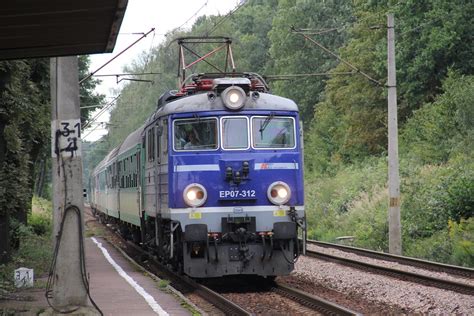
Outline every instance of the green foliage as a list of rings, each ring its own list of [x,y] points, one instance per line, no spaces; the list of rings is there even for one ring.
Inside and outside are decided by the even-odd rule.
[[[267,74],[297,74],[326,73],[338,64],[336,59],[299,35],[291,32],[290,28],[303,29],[309,29],[315,32],[330,29],[338,29],[338,31],[332,31],[320,35],[310,36],[332,51],[336,51],[347,41],[347,34],[343,27],[353,20],[351,3],[338,1],[305,1],[287,0],[278,2],[277,9],[269,35],[271,42],[271,46],[269,51],[271,58],[267,65]],[[272,83],[273,91],[275,93],[295,100],[299,106],[304,123],[309,123],[312,119],[315,106],[322,98],[322,92],[325,86],[325,77],[314,76],[292,81],[279,81]]]
[[[355,162],[360,161],[369,155],[376,155],[382,153],[386,145],[386,103],[384,91],[359,73],[351,76],[333,76],[327,82],[323,99],[317,104],[310,130],[311,136],[307,138],[306,157],[316,157],[317,161],[330,161],[334,164]],[[376,25],[382,22],[381,16],[386,8],[382,6],[373,8],[369,11],[364,11],[356,5],[355,14],[358,19],[350,30],[351,38],[346,45],[339,50],[340,56],[378,81],[385,76],[385,71],[377,69],[377,65],[386,60],[383,47],[385,33],[380,30],[370,30],[367,25]],[[346,64],[341,63],[333,69],[333,73],[342,73],[352,71]],[[315,170],[321,172],[327,171],[328,165],[309,164]]]
[[[305,186],[306,194],[306,208],[310,228],[309,233],[310,237],[323,240],[334,241],[337,236],[355,235],[357,243],[361,245],[376,244],[376,249],[381,248],[384,238],[379,238],[385,229],[386,220],[383,196],[387,196],[384,190],[386,167],[384,159],[371,159],[363,164],[350,166],[341,169],[329,177],[324,176],[320,177],[315,174],[306,174],[307,181]],[[369,227],[363,226],[365,221]],[[372,234],[376,234],[378,238],[374,238]],[[370,220],[367,221],[366,214]]]
[[[407,256],[418,258],[422,258],[428,260],[442,262],[446,263],[450,263],[450,259],[452,251],[452,244],[449,238],[447,230],[441,230],[436,232],[432,235],[428,237],[414,239],[410,242],[405,242],[403,245],[403,254]]]
[[[474,173],[474,165],[471,153],[465,156],[460,154],[444,165],[421,165],[412,163],[412,160],[403,158],[401,162],[402,229],[404,254],[443,262],[473,266],[471,242],[474,238],[472,226],[474,203]],[[309,237],[334,242],[336,237],[351,235],[355,237],[355,245],[377,250],[388,250],[387,202],[388,197],[385,185],[387,169],[385,159],[369,159],[365,162],[340,168],[332,175],[318,176],[317,173],[306,174],[306,206],[309,225]],[[455,232],[448,238],[448,222],[451,232],[459,224],[462,229],[462,238]]]
[[[397,63],[400,100],[400,105],[403,116],[410,115],[410,111],[419,108],[425,101],[432,101],[438,92],[450,68],[465,74],[472,74],[474,70],[472,36],[474,29],[472,18],[474,14],[474,7],[471,2],[463,0],[410,0],[400,2],[395,9],[398,36],[397,43]]]
[[[414,113],[413,117],[409,120],[405,126],[401,136],[402,140],[402,151],[423,163],[433,162],[438,163],[446,162],[451,155],[452,151],[464,147],[470,143],[472,145],[467,136],[473,133],[474,129],[474,76],[464,76],[452,71],[443,84],[443,93],[432,103],[428,103],[422,108]]]
[[[80,110],[81,120],[81,124],[84,124],[87,119],[93,111],[99,107],[99,105],[103,104],[105,99],[105,95],[99,94],[94,91],[95,87],[100,83],[99,79],[91,78],[82,83],[80,86],[80,103],[82,107],[88,106],[87,108],[83,108]],[[90,57],[86,55],[78,56],[78,62],[79,80],[89,75],[90,71],[89,69],[90,65]],[[94,106],[96,107],[89,107]]]
[[[170,283],[170,281],[169,280],[161,279],[158,284],[158,286],[160,289],[164,289],[168,287]]]
[[[33,197],[33,208],[31,213],[29,213],[28,220],[28,226],[32,228],[33,232],[37,235],[45,235],[47,236],[51,234],[52,230],[52,203],[49,201],[42,198],[37,197]]]
[[[472,267],[474,266],[474,218],[472,217],[466,220],[462,219],[459,223],[449,221],[449,236],[453,243],[453,250],[450,262],[454,264],[460,265],[464,265]]]
[[[404,235],[407,240],[415,238],[426,237],[430,236],[440,230],[445,229],[448,220],[459,221],[463,218],[468,218],[473,216],[474,204],[474,175],[473,170],[474,164],[472,161],[461,164],[457,164],[453,163],[439,166],[429,165],[410,170],[411,175],[404,178],[402,183],[403,209],[402,218],[404,229]]]
[[[354,9],[357,20],[349,31],[352,37],[340,51],[341,57],[384,84],[386,76],[386,33],[384,27],[374,31],[370,26],[386,24],[385,12],[392,11],[395,15],[397,40],[396,49],[399,115],[400,127],[411,116],[414,110],[421,108],[426,101],[432,101],[439,92],[450,68],[461,74],[473,74],[473,48],[469,38],[473,27],[470,21],[474,8],[463,1],[429,0],[425,1],[405,1],[392,5],[390,1],[374,2],[354,1]],[[311,129],[312,135],[307,143],[307,157],[316,156],[318,161],[338,161],[348,163],[362,159],[368,155],[378,155],[384,153],[386,146],[386,95],[383,89],[377,88],[359,74],[349,77],[334,77],[328,81],[324,93],[324,98],[317,106]],[[333,71],[341,72],[351,70],[341,62]],[[430,154],[437,156],[432,158],[445,159],[435,148]],[[440,109],[439,113],[432,113],[432,119],[447,114]],[[470,111],[464,111],[461,117],[469,116]],[[324,172],[327,168],[319,168]],[[466,123],[473,123],[467,119]]]
[[[43,277],[48,273],[52,251],[52,241],[50,235],[38,235],[34,233],[32,228],[20,224],[18,231],[20,242],[20,248],[14,252],[11,262],[5,265],[0,265],[0,279],[5,281],[4,285],[0,284],[0,288],[12,289],[13,281],[14,270],[20,267],[26,267],[34,269],[35,277]]]
[[[470,267],[474,267],[474,220],[472,217],[466,220],[462,219],[460,222],[448,221],[446,229],[438,231],[431,236],[415,240],[411,243],[407,243],[404,253],[409,256],[423,258],[430,260],[445,262],[445,263]]]
[[[12,61],[0,63],[0,144],[0,193],[0,212],[9,212],[13,214],[17,212],[27,213],[31,199],[34,170],[34,162],[44,147],[48,142],[50,125],[49,116],[48,94],[43,91],[48,75],[39,72],[48,60],[30,60],[26,61]]]

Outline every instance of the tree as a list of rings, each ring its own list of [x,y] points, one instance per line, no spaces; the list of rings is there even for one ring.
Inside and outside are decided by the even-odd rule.
[[[15,61],[0,62],[0,123],[0,180],[0,221],[2,228],[2,235],[0,241],[0,262],[8,260],[10,252],[10,236],[6,236],[10,231],[10,226],[12,217],[21,223],[26,223],[27,212],[31,207],[31,200],[34,181],[32,181],[35,169],[34,164],[36,158],[49,137],[49,94],[44,92],[43,88],[49,85],[49,74],[42,71],[47,62],[44,58],[37,60]]]
[[[306,1],[284,0],[278,2],[277,10],[269,36],[271,40],[270,55],[271,57],[267,64],[267,74],[300,74],[323,73],[327,72],[337,65],[337,60],[306,40],[301,35],[293,34],[289,28],[308,29],[315,32],[333,29],[320,35],[310,35],[332,51],[337,51],[347,40],[346,26],[352,21],[352,7],[350,2],[333,0],[329,1]],[[285,96],[294,100],[298,103],[303,120],[306,126],[311,121],[315,109],[315,105],[323,99],[323,93],[327,77],[315,76],[289,81],[280,81],[272,84],[274,93]]]
[[[396,49],[399,115],[400,127],[413,115],[413,111],[421,107],[440,93],[443,80],[450,67],[462,74],[472,74],[474,68],[473,57],[474,53],[470,38],[474,30],[470,20],[474,12],[473,5],[466,5],[465,1],[432,0],[416,1],[402,1],[393,5],[393,1],[354,1],[354,12],[356,21],[349,31],[351,39],[340,51],[341,55],[357,67],[383,83],[386,77],[386,31],[383,27],[386,23],[386,14],[389,10],[395,13],[397,44]],[[361,76],[355,75],[348,78],[334,77],[329,80],[324,92],[324,99],[317,105],[306,152],[307,156],[317,156],[319,161],[343,162],[348,163],[361,160],[370,155],[379,155],[384,153],[386,149],[386,93],[383,88],[378,88]],[[338,72],[350,70],[346,65],[340,64],[333,70]],[[319,166],[313,166],[324,172]],[[328,118],[332,121],[322,121]]]
[[[27,59],[29,60],[6,61],[0,63],[0,206],[0,262],[4,262],[9,259],[11,237],[10,232],[12,223],[27,224],[27,215],[31,208],[31,203],[35,184],[44,185],[44,177],[47,173],[46,169],[50,159],[50,125],[51,120],[49,66],[49,59]],[[95,94],[92,90],[98,82],[93,80],[81,88],[81,101],[86,102],[100,102],[105,97]],[[87,72],[88,58],[82,56],[80,66],[83,73]],[[83,113],[86,119],[92,109],[88,109]],[[16,247],[18,242],[14,237],[12,241]],[[37,192],[42,192],[39,187]],[[42,179],[38,179],[41,175]]]

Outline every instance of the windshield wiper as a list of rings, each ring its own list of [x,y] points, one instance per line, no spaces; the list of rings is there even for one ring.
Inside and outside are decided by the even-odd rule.
[[[274,113],[272,112],[265,120],[261,125],[259,131],[261,133],[261,137],[263,140],[263,132],[266,128],[270,122],[274,117]]]

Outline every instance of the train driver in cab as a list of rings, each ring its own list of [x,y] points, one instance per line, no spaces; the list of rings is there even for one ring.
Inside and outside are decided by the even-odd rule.
[[[194,128],[189,125],[187,127],[186,125],[186,130],[187,134],[186,138],[187,142],[184,146],[183,148],[186,149],[193,149],[197,148],[201,145],[200,142],[199,136],[197,132]]]

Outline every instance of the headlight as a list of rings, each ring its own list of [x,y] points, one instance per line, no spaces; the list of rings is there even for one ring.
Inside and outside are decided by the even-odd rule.
[[[268,198],[273,204],[278,205],[282,205],[288,202],[291,196],[291,191],[288,185],[285,183],[281,181],[277,181],[277,182],[272,183],[269,187],[267,191],[267,196]]]
[[[188,185],[183,192],[183,198],[186,204],[191,207],[197,207],[201,206],[206,202],[207,198],[207,192],[205,188],[200,184],[196,183],[191,183],[193,184]]]
[[[246,96],[245,91],[241,88],[237,86],[231,86],[227,88],[221,93],[221,97],[225,106],[229,109],[232,110],[238,110],[242,108],[245,102],[246,98]]]

